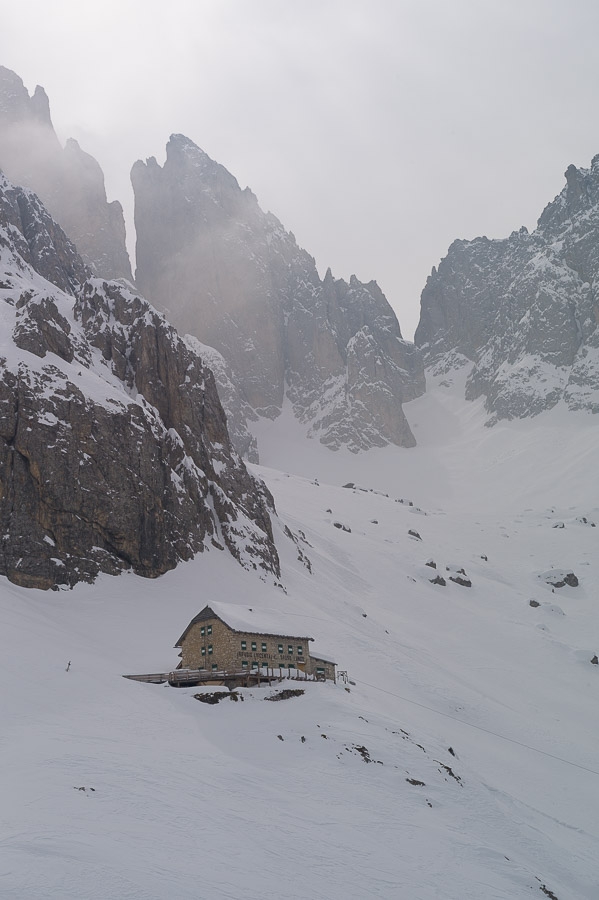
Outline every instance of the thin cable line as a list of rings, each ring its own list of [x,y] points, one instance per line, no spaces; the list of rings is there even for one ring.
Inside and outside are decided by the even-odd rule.
[[[389,691],[363,681],[356,681],[356,683],[364,685],[431,712],[443,717],[448,718],[460,724],[474,729],[527,749],[595,775],[599,776],[599,772],[546,751],[531,746],[519,741],[460,719],[447,713],[442,712],[419,702],[401,696]]]

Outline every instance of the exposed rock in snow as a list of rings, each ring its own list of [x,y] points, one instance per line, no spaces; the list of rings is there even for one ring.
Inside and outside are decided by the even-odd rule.
[[[184,340],[193,352],[200,356],[205,364],[211,369],[215,379],[219,398],[226,412],[228,428],[233,445],[242,457],[253,463],[258,463],[258,449],[256,440],[247,427],[247,422],[257,420],[257,416],[253,409],[243,398],[239,390],[230,367],[222,355],[215,349],[204,344],[191,335],[185,335]]]
[[[7,68],[0,66],[0,167],[13,182],[24,185],[37,193],[52,215],[76,245],[83,259],[97,275],[108,278],[124,278],[132,282],[131,268],[125,244],[125,226],[121,203],[107,201],[102,170],[96,160],[81,149],[75,140],[69,139],[63,150],[53,129],[48,99],[42,87],[37,86],[31,98],[20,77]]]
[[[472,241],[457,240],[428,279],[421,298],[421,319],[414,339],[438,373],[456,367],[462,360],[475,362],[466,384],[466,395],[470,400],[485,394],[491,424],[498,419],[534,415],[564,400],[569,408],[599,412],[599,304],[597,296],[599,272],[599,156],[594,157],[590,169],[567,168],[565,189],[543,212],[532,235],[524,227],[502,240],[490,240],[483,236]]]
[[[268,491],[248,473],[237,454],[231,448],[224,415],[210,370],[150,305],[115,282],[91,278],[77,252],[34,195],[0,178],[0,530],[0,572],[22,586],[45,588],[93,579],[100,571],[114,573],[126,568],[153,578],[210,545],[227,548],[244,565],[279,574],[269,512],[274,507]]]
[[[136,198],[137,277],[141,290],[168,316],[181,333],[190,333],[222,353],[242,403],[235,401],[237,416],[245,402],[257,416],[277,418],[287,395],[297,418],[310,427],[308,433],[332,449],[346,446],[354,452],[391,443],[409,447],[415,443],[401,405],[425,391],[421,354],[403,339],[394,313],[375,281],[364,285],[353,276],[349,283],[335,279],[329,271],[321,281],[312,257],[296,245],[295,239],[272,214],[263,213],[250,189],[241,190],[235,178],[184,136],[174,134],[168,143],[166,164],[161,168],[154,158],[133,165],[132,180]],[[226,389],[220,397],[227,405]]]
[[[546,583],[554,588],[561,588],[567,585],[571,587],[577,587],[579,584],[579,579],[572,571],[553,569],[538,576]]]

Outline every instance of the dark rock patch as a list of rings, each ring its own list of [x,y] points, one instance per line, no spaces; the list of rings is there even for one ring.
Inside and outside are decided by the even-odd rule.
[[[562,588],[565,586],[575,587],[579,585],[579,578],[572,572],[557,571],[554,573],[549,572],[542,576],[546,583],[554,588]]]
[[[215,705],[227,698],[235,702],[244,700],[243,696],[234,691],[218,691],[220,692],[200,693],[194,695],[194,699],[210,705]]]
[[[263,698],[268,701],[280,701],[288,699],[293,697],[297,697],[302,695],[306,692],[302,689],[287,689],[279,692],[275,694]]]
[[[437,574],[433,579],[429,579],[430,583],[433,584],[442,586],[446,586],[446,580],[439,574]]]
[[[543,893],[552,900],[559,900],[559,899],[545,884],[541,883],[539,888],[541,891]],[[537,876],[537,879],[540,883],[540,880]]]
[[[455,576],[449,576],[449,580],[461,586],[467,587],[471,587],[472,583],[470,579],[461,575],[457,575]]]
[[[441,767],[440,771],[441,769],[462,786],[462,781],[461,777],[454,772],[451,767],[444,764],[437,760],[433,760]]]

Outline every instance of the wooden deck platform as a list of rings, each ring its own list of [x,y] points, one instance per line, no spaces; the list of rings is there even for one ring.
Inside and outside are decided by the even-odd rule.
[[[226,686],[230,688],[244,686],[248,687],[263,684],[279,683],[284,680],[303,681],[312,681],[325,680],[298,670],[292,674],[281,674],[281,670],[268,668],[263,670],[249,669],[212,671],[204,670],[176,670],[166,673],[156,673],[122,676],[128,679],[146,683],[159,684],[167,683],[172,686],[176,687],[208,685]]]

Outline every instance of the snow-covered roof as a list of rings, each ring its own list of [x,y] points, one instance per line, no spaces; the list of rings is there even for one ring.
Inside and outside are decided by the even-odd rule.
[[[328,652],[322,651],[319,646],[311,646],[310,649],[310,657],[312,660],[321,661],[333,665],[337,665]]]
[[[276,610],[258,611],[246,606],[222,603],[215,601],[204,607],[190,622],[175,646],[179,647],[191,627],[196,623],[210,619],[215,615],[229,626],[233,631],[256,634],[265,634],[290,637],[313,641],[312,637],[305,635],[297,635],[298,623],[294,621],[295,616]]]

